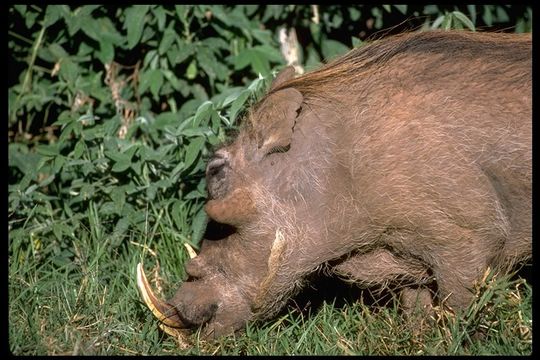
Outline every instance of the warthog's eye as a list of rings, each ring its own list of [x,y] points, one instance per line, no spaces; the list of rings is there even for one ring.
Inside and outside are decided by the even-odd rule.
[[[207,167],[207,175],[211,177],[217,175],[223,168],[226,164],[226,160],[224,159],[212,159],[209,163]]]
[[[208,164],[206,170],[207,187],[210,199],[215,199],[224,197],[228,191],[230,181],[229,176],[231,171],[230,166],[228,153],[222,152],[216,152]]]
[[[212,157],[208,163],[207,166],[206,173],[208,177],[211,177],[216,175],[221,172],[224,168],[226,165],[227,167],[229,163],[227,154],[221,153],[223,152],[216,152]]]
[[[284,153],[290,150],[290,144],[289,144],[285,146],[278,146],[272,147],[268,153],[267,152],[266,156],[276,153]]]

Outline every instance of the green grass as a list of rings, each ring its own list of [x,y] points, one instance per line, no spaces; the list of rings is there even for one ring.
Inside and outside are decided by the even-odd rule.
[[[465,316],[457,319],[439,311],[437,323],[420,333],[406,325],[393,302],[383,307],[368,306],[359,301],[336,306],[330,302],[302,311],[292,305],[274,320],[249,324],[244,332],[212,343],[199,340],[198,333],[183,339],[181,344],[158,329],[156,321],[141,301],[136,286],[135,271],[137,262],[143,260],[151,282],[161,288],[166,297],[172,295],[184,274],[182,264],[188,256],[181,243],[185,238],[174,230],[170,214],[149,207],[149,218],[159,219],[153,224],[148,224],[146,232],[120,236],[106,232],[107,224],[101,224],[99,215],[89,209],[86,215],[90,228],[63,240],[62,248],[73,253],[73,261],[67,262],[47,251],[46,243],[54,240],[40,237],[30,221],[16,234],[10,234],[9,281],[9,348],[16,355],[53,354],[227,354],[248,355],[271,354],[302,355],[306,354],[347,355],[490,354],[523,355],[532,353],[532,288],[524,279],[490,278],[479,289],[478,297]],[[473,336],[476,329],[482,329],[483,337]]]

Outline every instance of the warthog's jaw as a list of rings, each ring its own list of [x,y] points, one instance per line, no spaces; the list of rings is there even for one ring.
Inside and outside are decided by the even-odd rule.
[[[171,305],[161,300],[155,296],[147,280],[141,262],[137,266],[137,285],[144,302],[158,320],[168,327],[177,328],[187,328],[187,326],[182,322],[176,309]]]

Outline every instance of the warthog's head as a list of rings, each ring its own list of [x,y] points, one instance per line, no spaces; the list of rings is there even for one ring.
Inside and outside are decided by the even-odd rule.
[[[288,157],[296,120],[300,112],[303,98],[302,94],[292,87],[272,92],[276,87],[294,76],[294,69],[290,67],[281,72],[273,82],[269,93],[248,115],[248,120],[234,142],[217,150],[207,164],[206,173],[208,200],[205,209],[211,220],[227,230],[219,236],[203,239],[200,254],[186,263],[186,271],[189,276],[170,301],[162,301],[153,294],[146,280],[140,264],[138,268],[138,285],[146,304],[164,325],[175,328],[192,328],[204,325],[207,336],[215,337],[241,328],[256,312],[257,300],[269,275],[269,259],[274,245],[274,259],[276,254],[276,229],[267,221],[261,224],[260,218],[267,215],[259,213],[261,208],[268,209],[267,204],[260,203],[271,201],[263,192],[286,197],[291,191],[291,161]]]

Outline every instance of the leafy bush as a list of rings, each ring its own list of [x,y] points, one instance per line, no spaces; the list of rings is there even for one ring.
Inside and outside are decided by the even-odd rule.
[[[132,259],[140,253],[139,242],[155,241],[170,257],[164,266],[177,277],[186,254],[178,251],[181,241],[197,247],[207,221],[202,206],[206,195],[204,173],[206,157],[236,129],[244,107],[262,93],[274,74],[287,64],[280,51],[279,27],[295,28],[299,42],[300,64],[309,70],[372,37],[387,34],[421,28],[481,28],[531,31],[533,14],[529,7],[493,5],[444,6],[434,5],[417,6],[397,5],[366,6],[250,5],[135,5],[123,7],[88,5],[14,5],[9,7],[8,53],[9,65],[8,95],[9,163],[8,198],[10,294],[20,300],[25,292],[15,285],[14,278],[28,280],[27,271],[36,271],[35,280],[43,269],[76,270],[97,252],[109,261]],[[86,244],[91,251],[81,251]]]

